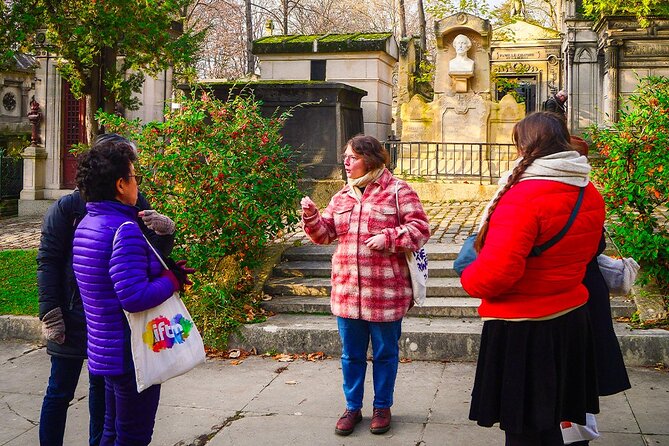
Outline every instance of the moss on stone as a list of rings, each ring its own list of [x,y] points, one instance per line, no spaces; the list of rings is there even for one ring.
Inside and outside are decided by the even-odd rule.
[[[325,81],[301,80],[269,80],[247,81],[235,81],[213,80],[210,81],[206,80],[201,80],[196,84],[206,86],[228,86],[237,85],[241,86],[270,85],[279,85],[302,84],[320,85],[318,84],[332,83]]]
[[[308,35],[286,36],[269,36],[254,41],[252,50],[254,54],[294,53],[315,53],[350,52],[383,51],[386,49],[386,41],[393,36],[391,33],[350,33],[346,34],[330,34]]]

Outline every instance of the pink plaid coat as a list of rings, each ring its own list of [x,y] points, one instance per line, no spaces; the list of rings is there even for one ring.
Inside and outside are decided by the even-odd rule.
[[[367,186],[361,199],[357,198],[350,186],[346,186],[334,196],[322,214],[303,219],[305,231],[313,242],[319,244],[328,244],[336,240],[339,242],[332,259],[332,273],[331,312],[337,316],[374,322],[392,322],[400,319],[407,313],[412,297],[412,290],[405,252],[417,250],[425,244],[430,236],[429,222],[417,194],[403,180],[398,182],[387,168],[378,179]],[[385,234],[385,250],[371,250],[363,242],[375,234]],[[395,194],[397,185],[400,209],[399,218]]]

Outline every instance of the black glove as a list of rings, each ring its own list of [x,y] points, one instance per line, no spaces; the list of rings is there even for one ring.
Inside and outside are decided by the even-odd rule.
[[[184,291],[185,285],[193,285],[193,282],[188,278],[188,274],[193,274],[195,270],[186,266],[186,260],[180,260],[176,262],[170,258],[166,258],[166,264],[168,268],[174,275],[179,283],[180,287],[180,291]]]

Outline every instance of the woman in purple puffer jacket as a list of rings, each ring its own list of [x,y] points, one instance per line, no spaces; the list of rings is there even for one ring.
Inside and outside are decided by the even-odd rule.
[[[148,445],[151,440],[160,394],[160,385],[155,385],[138,394],[129,339],[129,327],[123,311],[140,312],[159,305],[181,288],[187,279],[183,270],[165,270],[150,247],[137,224],[138,210],[135,206],[141,176],[135,173],[133,163],[137,159],[134,147],[129,141],[120,137],[106,138],[94,144],[90,151],[80,157],[77,175],[77,184],[86,202],[87,213],[76,229],[73,246],[73,267],[83,302],[88,332],[88,364],[91,374],[105,376],[106,398],[106,411],[102,445]]]

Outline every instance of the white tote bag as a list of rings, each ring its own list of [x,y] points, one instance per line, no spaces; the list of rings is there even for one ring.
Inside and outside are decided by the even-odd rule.
[[[205,362],[206,356],[202,338],[191,316],[176,290],[169,298],[160,305],[144,311],[132,313],[124,311],[131,331],[131,347],[136,377],[137,392],[141,392],[152,385],[159,384],[187,372],[199,364]],[[161,257],[147,240],[148,244],[157,256],[164,268],[168,269]]]
[[[413,298],[415,305],[420,306],[424,304],[426,297],[428,273],[428,261],[427,254],[424,248],[420,248],[419,250],[405,253],[410,273],[412,288]],[[398,195],[399,181],[396,181],[396,188],[395,192],[398,217],[401,223],[400,211]]]

